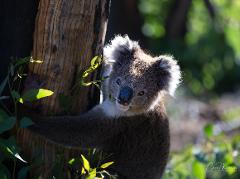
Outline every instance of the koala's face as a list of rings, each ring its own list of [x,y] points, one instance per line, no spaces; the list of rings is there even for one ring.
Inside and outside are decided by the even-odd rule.
[[[149,108],[153,101],[157,98],[159,91],[159,87],[154,77],[153,78],[153,74],[149,73],[149,69],[147,66],[143,65],[141,66],[142,74],[137,75],[135,74],[130,73],[128,68],[122,67],[116,67],[120,65],[116,65],[113,69],[115,72],[110,76],[109,83],[109,90],[110,94],[109,98],[114,101],[119,109],[125,111],[136,113],[143,111]]]
[[[111,55],[107,56],[108,60],[112,60],[112,69],[108,81],[109,79],[108,85],[109,99],[115,102],[118,109],[122,111],[132,113],[134,114],[144,112],[149,109],[150,106],[158,100],[159,95],[162,91],[166,91],[172,94],[179,82],[180,76],[179,66],[177,64],[175,60],[168,56],[153,57],[149,55],[142,51],[138,45],[132,43],[133,48],[130,49],[131,42],[128,38],[129,41],[125,43],[125,47],[122,43],[118,48],[116,47],[111,51]],[[112,41],[112,45],[108,48],[113,48],[112,46],[115,45]]]

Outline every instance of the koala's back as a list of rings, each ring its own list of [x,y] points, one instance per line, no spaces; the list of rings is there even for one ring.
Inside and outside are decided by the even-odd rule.
[[[169,149],[169,139],[170,141],[169,132],[168,118],[160,111],[153,111],[145,114],[129,117],[124,117],[119,119],[125,123],[124,128],[115,136],[110,140],[106,149],[109,154],[113,154],[111,159],[115,161],[113,167],[113,171],[120,174],[120,179],[160,179],[163,172],[168,159]]]

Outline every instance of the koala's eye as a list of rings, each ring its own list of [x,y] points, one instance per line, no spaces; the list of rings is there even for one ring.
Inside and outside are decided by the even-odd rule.
[[[118,78],[116,81],[117,85],[120,85],[121,84],[121,80]]]
[[[140,91],[140,93],[139,91],[137,95],[140,96],[142,96],[146,93],[144,91]]]

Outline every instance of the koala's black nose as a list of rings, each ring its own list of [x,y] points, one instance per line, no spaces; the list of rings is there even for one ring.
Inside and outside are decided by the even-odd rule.
[[[120,89],[120,92],[118,98],[118,102],[123,105],[128,105],[130,102],[133,96],[133,89],[127,86],[123,87]]]

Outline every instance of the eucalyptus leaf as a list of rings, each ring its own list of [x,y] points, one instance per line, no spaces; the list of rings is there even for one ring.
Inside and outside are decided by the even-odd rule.
[[[83,72],[80,82],[80,85],[85,86],[89,86],[93,84],[99,86],[97,83],[101,82],[103,80],[98,80],[86,82],[85,81],[84,79],[86,78],[100,66],[102,62],[102,58],[98,56],[95,56],[91,61],[91,65],[88,69]]]
[[[11,117],[5,118],[0,115],[0,134],[9,130],[13,128],[16,122],[16,118],[15,117]]]
[[[232,175],[238,172],[238,169],[236,165],[229,165],[225,167],[226,172],[230,175]]]
[[[27,91],[23,94],[22,99],[24,101],[28,101],[32,102],[32,101],[47,97],[53,95],[54,92],[50,90],[46,89],[32,89]]]
[[[81,175],[87,174],[86,173],[85,168],[83,166],[81,170]]]
[[[0,139],[0,143],[10,155],[20,160],[25,163],[28,163],[20,156],[19,152],[20,150],[17,145],[16,140],[12,135],[10,138],[6,139]]]
[[[27,161],[22,158],[19,153],[11,153],[15,156],[14,157],[25,163],[27,163]]]
[[[17,91],[13,90],[12,92],[11,90],[11,94],[14,99],[19,100],[21,98],[19,93]]]
[[[21,58],[17,60],[15,64],[14,63],[15,67],[16,67],[29,63],[30,59],[30,57],[24,57],[26,58]]]
[[[30,60],[31,63],[43,63],[43,60],[37,60],[32,58],[34,57],[31,57]]]
[[[90,170],[90,165],[88,160],[82,155],[81,155],[83,163],[83,166],[86,170],[88,173]]]
[[[23,117],[20,121],[20,128],[26,128],[34,124],[34,123],[31,119],[27,117]]]
[[[86,178],[87,179],[95,179],[96,175],[97,171],[96,173],[96,168],[94,168],[94,169],[90,171]]]
[[[94,67],[97,65],[100,65],[102,62],[102,58],[98,56],[95,56],[91,61],[91,66]]]
[[[69,160],[68,163],[68,164],[73,165],[74,161],[75,163],[75,158],[73,158]]]
[[[106,168],[113,164],[115,162],[108,162],[103,164],[99,167],[105,169]]]
[[[205,166],[201,163],[196,160],[193,162],[192,169],[192,173],[194,177],[194,179],[205,179],[206,177],[206,175]]]

